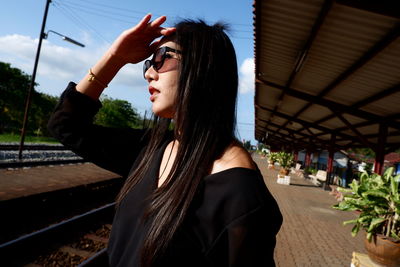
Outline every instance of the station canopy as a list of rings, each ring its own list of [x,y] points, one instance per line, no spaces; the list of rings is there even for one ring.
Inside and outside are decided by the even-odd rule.
[[[397,1],[339,0],[334,1],[312,0],[303,1],[295,0],[256,0],[254,4],[255,48],[255,139],[273,147],[302,150],[307,148],[326,149],[333,145],[336,150],[358,147],[369,147],[376,150],[383,145],[385,154],[400,148],[400,9]]]

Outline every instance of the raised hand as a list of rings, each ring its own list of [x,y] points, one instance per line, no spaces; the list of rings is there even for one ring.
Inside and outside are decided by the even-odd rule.
[[[160,26],[166,21],[166,16],[162,16],[151,22],[151,14],[148,14],[135,26],[123,32],[114,42],[108,51],[109,54],[121,61],[121,64],[133,63],[137,63],[149,57],[158,43],[155,39],[162,36],[166,36],[174,32],[176,28],[165,28]]]

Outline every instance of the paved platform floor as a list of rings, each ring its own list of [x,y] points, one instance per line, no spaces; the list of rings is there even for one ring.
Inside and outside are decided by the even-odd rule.
[[[91,163],[85,163],[81,164],[58,165],[50,166],[41,166],[29,168],[7,169],[0,169],[0,201],[45,192],[61,189],[69,188],[81,185],[93,183],[115,178],[119,177],[118,175],[103,169]]]
[[[266,159],[261,159],[258,155],[252,156],[258,165],[263,175],[267,186],[277,201],[283,216],[283,224],[277,238],[277,245],[275,251],[275,261],[277,266],[282,267],[292,267],[296,266],[305,267],[313,266],[318,267],[335,267],[350,266],[353,251],[365,253],[363,242],[365,233],[361,232],[354,239],[351,235],[351,231],[352,225],[343,226],[342,221],[355,218],[357,214],[350,212],[344,212],[332,209],[331,206],[337,203],[336,199],[326,191],[319,187],[317,187],[308,180],[295,175],[291,173],[291,185],[286,185],[276,184],[278,171],[268,169]]]

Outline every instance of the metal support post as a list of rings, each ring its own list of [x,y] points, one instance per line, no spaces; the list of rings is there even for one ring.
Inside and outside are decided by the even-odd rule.
[[[19,149],[19,153],[18,155],[19,159],[22,159],[22,154],[24,143],[27,125],[28,115],[31,103],[31,100],[34,89],[36,73],[40,54],[42,42],[45,33],[44,33],[47,17],[49,6],[51,2],[51,0],[47,0],[46,3],[44,15],[41,28],[37,50],[35,60],[31,81],[26,100],[25,110],[24,114],[23,123],[21,131],[20,144]]]

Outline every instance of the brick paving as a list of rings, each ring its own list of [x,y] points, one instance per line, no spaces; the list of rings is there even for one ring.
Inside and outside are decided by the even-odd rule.
[[[291,185],[283,185],[276,183],[278,171],[268,169],[266,160],[256,155],[253,158],[258,165],[264,177],[265,183],[277,201],[283,216],[283,223],[280,231],[277,236],[277,245],[275,251],[275,262],[278,267],[287,267],[298,266],[303,267],[314,266],[318,267],[325,266],[350,266],[353,251],[365,253],[363,242],[364,238],[364,233],[360,232],[354,239],[351,235],[351,231],[352,225],[343,226],[342,223],[345,220],[355,219],[356,214],[351,212],[343,212],[331,208],[331,206],[337,203],[336,199],[326,191],[321,188],[314,185],[307,179],[301,178],[297,175],[291,174]]]
[[[57,165],[51,166],[41,166],[29,168],[7,169],[0,169],[0,201],[45,192],[61,189],[69,188],[81,185],[93,183],[115,178],[119,177],[118,175],[103,169],[91,163],[86,163],[82,164]]]

